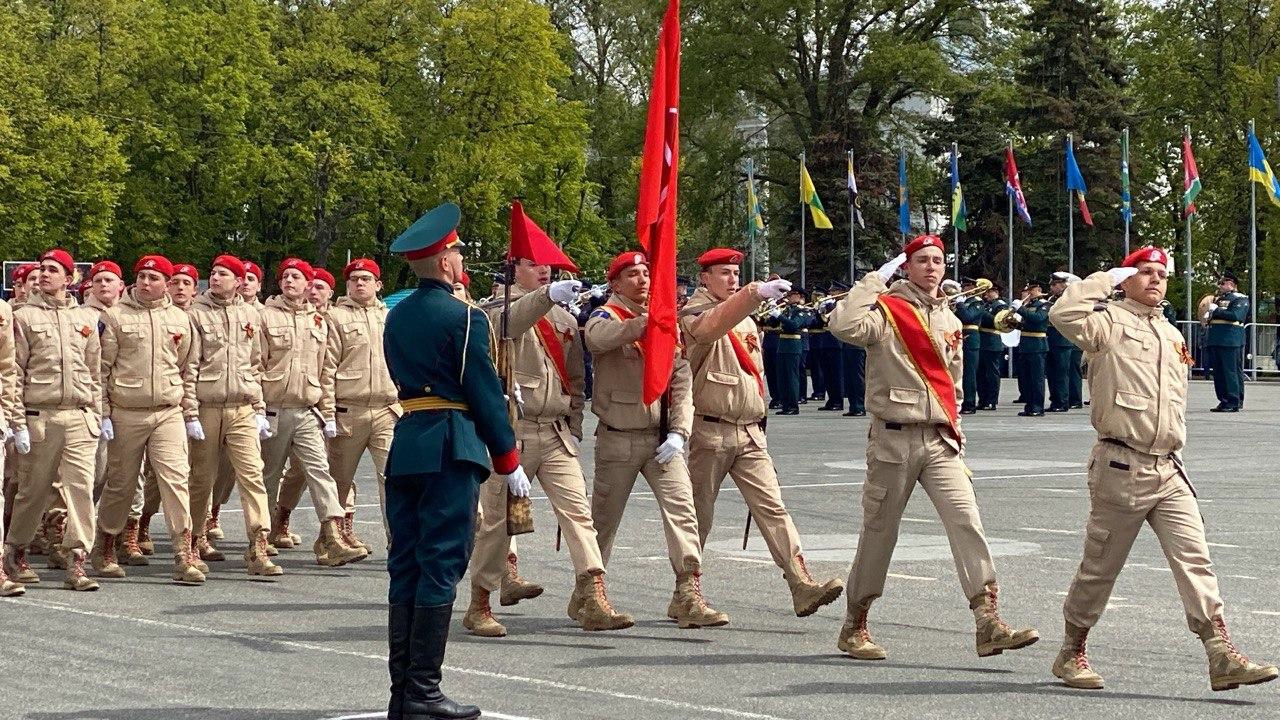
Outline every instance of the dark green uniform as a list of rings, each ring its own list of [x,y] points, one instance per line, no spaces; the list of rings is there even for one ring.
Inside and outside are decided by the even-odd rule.
[[[1217,297],[1215,306],[1210,312],[1209,326],[1206,334],[1205,345],[1212,367],[1215,391],[1219,404],[1214,411],[1236,412],[1243,406],[1243,379],[1242,364],[1245,341],[1244,324],[1249,317],[1249,298],[1239,292],[1224,292]]]
[[[982,341],[979,328],[984,312],[984,301],[976,297],[970,297],[961,302],[955,309],[955,313],[963,325],[963,401],[960,413],[971,414],[976,411],[978,401],[977,382]]]
[[[1071,379],[1070,364],[1076,347],[1055,328],[1051,323],[1047,330],[1046,376],[1048,383],[1050,404],[1048,412],[1067,412],[1071,404],[1071,394],[1070,387]],[[1058,296],[1054,296],[1048,302],[1050,308]]]
[[[779,327],[777,356],[778,360],[777,378],[779,383],[781,409],[780,414],[798,414],[798,407],[803,387],[802,379],[803,331],[811,324],[812,316],[809,310],[792,305],[788,305],[783,308],[780,316],[772,321]]]
[[[1022,320],[1018,350],[1021,357],[1021,365],[1023,396],[1025,406],[1020,415],[1029,416],[1044,415],[1044,405],[1046,370],[1046,356],[1048,352],[1047,332],[1050,324],[1048,318],[1050,303],[1043,297],[1026,302],[1019,310]]]
[[[1009,307],[1008,303],[1001,297],[988,301],[984,301],[982,307],[983,311],[979,325],[981,340],[979,371],[977,381],[979,408],[994,410],[998,404],[999,398],[1001,362],[1004,356],[1005,348],[1000,332],[995,328],[994,319],[997,313]]]
[[[781,385],[778,378],[778,337],[780,330],[775,321],[766,318],[759,323],[761,328],[762,338],[761,348],[769,397],[769,409],[777,409],[781,407]]]

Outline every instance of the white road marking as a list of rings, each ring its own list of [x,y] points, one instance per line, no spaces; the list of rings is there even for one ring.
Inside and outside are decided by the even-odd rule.
[[[923,518],[913,518],[903,517],[901,522],[910,522],[921,523],[938,524],[941,522],[940,520]]]
[[[1206,545],[1210,547],[1229,548],[1239,548],[1242,546],[1238,545],[1225,543],[1207,542]]]
[[[893,573],[887,573],[887,576],[900,579],[913,580],[936,581],[939,579],[933,577],[921,576]]]
[[[1055,534],[1076,535],[1080,534],[1080,531],[1074,530],[1070,530],[1030,527],[1022,527],[1018,529],[1024,531],[1050,533]]]
[[[1280,612],[1274,611],[1252,611],[1252,614],[1258,615],[1269,616],[1280,616]]]
[[[1258,580],[1258,577],[1243,575],[1226,575],[1227,578],[1249,580]]]
[[[1077,489],[1049,488],[1039,488],[1039,490],[1046,492],[1069,494],[1077,494],[1081,491]]]
[[[78,608],[51,601],[15,597],[8,602],[101,619],[121,621],[178,631],[193,637],[214,636],[256,643],[270,644],[315,652],[354,657],[386,663],[388,658],[385,654],[366,653],[303,642],[237,632],[127,615]],[[627,700],[686,711],[693,714],[713,715],[750,720],[788,720],[775,716],[715,706],[705,706],[657,697],[652,697],[560,682],[541,678],[528,677],[497,672],[445,665],[443,669],[449,672],[550,688],[575,693],[596,695],[622,700]],[[352,719],[380,717],[386,713],[344,716]],[[488,716],[510,720],[523,720],[510,716],[488,714]]]
[[[769,565],[771,566],[776,564],[771,560],[764,560],[753,558],[726,556],[727,560],[744,563],[753,564]]]

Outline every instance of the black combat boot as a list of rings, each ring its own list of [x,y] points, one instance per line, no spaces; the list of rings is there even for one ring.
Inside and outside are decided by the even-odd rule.
[[[441,670],[444,658],[452,609],[452,604],[435,606],[415,606],[410,637],[410,661],[402,704],[401,719],[406,720],[474,720],[480,717],[482,711],[476,706],[458,704],[444,695],[440,690]]]
[[[403,720],[402,707],[410,661],[410,643],[414,611],[413,605],[391,605],[389,609],[388,630],[389,655],[388,664],[391,683],[391,696],[387,712],[387,720]]]

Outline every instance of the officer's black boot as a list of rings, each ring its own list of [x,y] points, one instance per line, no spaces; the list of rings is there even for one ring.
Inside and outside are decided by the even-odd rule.
[[[414,609],[410,646],[410,661],[402,707],[402,720],[474,720],[480,717],[481,711],[475,706],[458,704],[444,695],[440,690],[441,670],[444,658],[452,609],[452,604],[435,606],[419,606]]]
[[[410,643],[414,609],[413,605],[391,605],[389,609],[388,630],[389,653],[388,664],[391,683],[391,698],[388,705],[387,720],[403,720],[402,707],[406,683],[410,662]]]

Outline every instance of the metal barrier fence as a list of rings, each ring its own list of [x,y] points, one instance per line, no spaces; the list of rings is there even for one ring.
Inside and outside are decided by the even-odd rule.
[[[1280,348],[1277,344],[1280,333],[1280,324],[1266,323],[1251,323],[1245,325],[1246,349],[1244,356],[1244,373],[1254,379],[1268,377],[1280,377]],[[1204,341],[1206,330],[1198,321],[1184,321],[1177,323],[1195,360],[1193,372],[1204,372]],[[1252,328],[1256,328],[1257,338],[1257,350],[1251,353],[1248,344]]]

